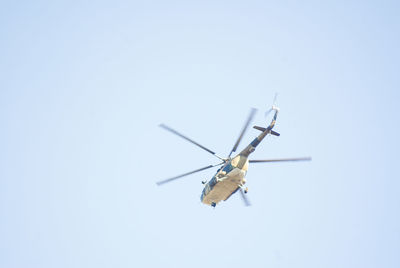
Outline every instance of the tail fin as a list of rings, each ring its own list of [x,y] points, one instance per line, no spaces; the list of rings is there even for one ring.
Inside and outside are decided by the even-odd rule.
[[[267,130],[267,128],[262,127],[258,126],[254,126],[252,127],[258,130],[263,132]],[[277,136],[280,136],[280,133],[278,133],[272,130],[270,130],[270,134]]]
[[[271,130],[270,134],[271,132],[271,134],[276,136],[280,136],[280,133],[274,132],[276,131]]]
[[[263,127],[258,126],[254,126],[252,127],[260,131],[264,132],[264,131],[268,129]]]
[[[266,128],[258,126],[254,126],[253,128],[263,132],[268,131],[268,133],[269,133],[276,136],[280,136],[280,134],[272,130],[273,126],[274,127],[277,117],[277,115],[280,109],[276,106],[275,105],[277,94],[275,94],[273,106],[265,113],[266,118],[268,115],[268,114],[274,111],[275,113],[271,122],[269,126]]]

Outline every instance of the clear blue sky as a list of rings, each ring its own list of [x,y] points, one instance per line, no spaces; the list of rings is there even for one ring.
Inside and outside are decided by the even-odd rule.
[[[400,6],[396,1],[29,1],[2,1],[0,12],[0,268],[27,267],[194,267],[280,267],[328,268],[345,267],[400,267],[400,215],[399,128]],[[157,127],[161,121],[175,128],[222,155],[229,154],[251,106],[260,109],[253,124],[267,124],[263,114],[270,107],[275,92],[279,93],[277,104],[281,107],[276,129],[282,136],[266,138],[254,154],[255,158],[313,156],[312,163],[258,164],[250,166],[247,176],[252,207],[244,207],[238,195],[214,209],[200,203],[201,180],[211,177],[215,171],[209,170],[161,187],[155,185],[155,181],[218,162],[211,155]],[[241,149],[259,133],[251,128],[243,139]]]

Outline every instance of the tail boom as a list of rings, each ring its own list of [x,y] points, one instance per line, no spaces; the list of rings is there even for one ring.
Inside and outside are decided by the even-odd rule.
[[[272,135],[279,136],[280,134],[272,130],[274,128],[279,110],[280,109],[274,106],[272,108],[275,112],[274,116],[269,126],[266,128],[255,126],[254,128],[258,129],[259,130],[263,132],[251,142],[240,154],[240,155],[248,157],[251,153],[255,151],[255,149],[267,135],[271,133]]]

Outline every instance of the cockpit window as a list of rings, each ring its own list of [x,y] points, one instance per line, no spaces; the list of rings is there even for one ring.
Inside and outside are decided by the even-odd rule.
[[[213,187],[217,182],[216,178],[214,177],[213,177],[208,184],[210,187]]]
[[[228,173],[234,169],[234,167],[230,164],[228,164],[228,165],[224,167],[223,171],[226,171],[224,172]]]

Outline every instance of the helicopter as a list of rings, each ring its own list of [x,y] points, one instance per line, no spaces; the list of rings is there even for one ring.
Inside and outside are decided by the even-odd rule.
[[[279,112],[279,108],[272,104],[272,108],[266,112],[267,116],[270,112],[274,112],[271,123],[266,127],[254,126],[253,128],[262,132],[237,155],[231,158],[231,156],[237,149],[246,131],[256,112],[256,109],[252,108],[246,121],[235,144],[227,157],[223,158],[219,156],[213,151],[207,148],[164,124],[158,125],[162,128],[194,144],[221,160],[222,162],[191,171],[180,175],[157,182],[159,186],[192,174],[218,166],[221,166],[212,178],[207,182],[206,180],[202,181],[204,187],[200,199],[202,203],[209,205],[215,208],[218,203],[222,201],[226,201],[234,194],[239,191],[246,207],[251,205],[246,195],[248,192],[248,188],[244,186],[246,182],[245,177],[248,169],[249,163],[264,163],[277,162],[300,161],[310,161],[311,157],[273,159],[257,160],[249,159],[250,154],[254,152],[256,148],[268,134],[280,137],[279,133],[273,130]]]

